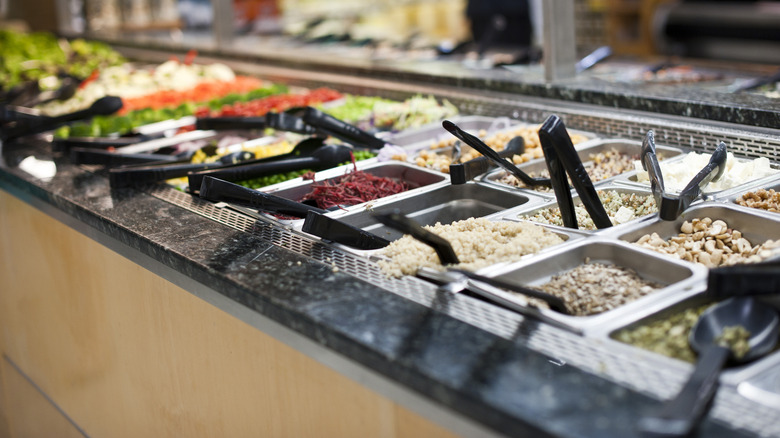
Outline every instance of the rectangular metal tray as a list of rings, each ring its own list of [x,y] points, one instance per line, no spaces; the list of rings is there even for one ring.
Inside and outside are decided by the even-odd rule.
[[[349,224],[373,233],[392,241],[401,237],[400,233],[377,222],[372,216],[371,212],[389,212],[397,209],[422,225],[433,225],[439,222],[445,224],[473,217],[486,217],[521,204],[540,202],[537,197],[529,197],[521,193],[476,183],[469,183],[461,185],[442,185],[430,190],[407,196],[392,199],[387,198],[371,205],[370,209],[355,210],[337,215],[338,219]]]
[[[441,123],[435,123],[416,129],[406,130],[393,134],[388,137],[388,142],[405,148],[410,151],[414,151],[427,148],[432,144],[451,137],[450,133],[442,127]],[[506,129],[521,122],[506,117],[466,116],[456,116],[449,119],[468,132],[475,134],[481,130],[492,132]]]
[[[523,261],[498,268],[484,274],[508,282],[534,287],[548,282],[552,276],[566,272],[583,264],[597,262],[621,266],[635,270],[642,278],[662,284],[663,288],[611,310],[596,315],[582,316],[566,315],[553,310],[530,307],[523,296],[492,287],[489,293],[484,293],[483,297],[509,307],[522,313],[533,314],[545,320],[578,333],[603,332],[621,320],[641,312],[648,307],[666,305],[673,300],[682,296],[689,296],[697,292],[697,287],[706,275],[706,268],[701,267],[666,258],[651,251],[638,248],[624,242],[594,237],[575,240]]]
[[[411,185],[412,189],[382,199],[395,199],[399,197],[412,196],[418,192],[426,190],[433,186],[446,184],[448,180],[447,175],[399,161],[392,161],[378,162],[374,160],[367,160],[356,164],[358,169],[379,177],[394,178],[405,181]],[[261,191],[296,201],[312,191],[312,181],[299,178],[259,189]],[[229,205],[229,207],[253,217],[289,226],[299,230],[303,223],[303,219],[279,219],[272,215],[258,212],[244,207]],[[355,168],[350,164],[315,173],[315,181],[319,182],[331,180],[344,175]],[[366,209],[363,203],[326,213],[331,216],[341,214],[346,211]]]
[[[358,166],[358,170],[380,177],[390,178],[405,182],[410,185],[410,190],[402,193],[407,193],[419,188],[446,181],[448,177],[444,174],[399,161],[387,161],[383,162],[373,162]],[[287,185],[270,187],[262,191],[293,200],[298,201],[312,191],[313,181],[299,179],[292,181]],[[353,166],[349,164],[315,174],[315,182],[320,183],[331,181],[353,171]]]
[[[765,177],[752,180],[740,185],[726,189],[716,191],[704,189],[702,197],[706,199],[714,199],[727,197],[735,193],[741,193],[747,187],[752,187],[761,186],[774,180],[780,176],[780,172]],[[618,184],[624,184],[649,188],[651,184],[637,181],[637,171],[632,171],[615,178],[614,182]],[[668,161],[673,161],[683,160],[687,154],[683,154],[672,158]],[[771,167],[775,169],[780,169],[779,163],[770,162]],[[751,161],[749,160],[737,157],[737,161]],[[676,192],[666,189],[671,195]]]
[[[718,197],[714,199],[721,201],[728,202],[735,205],[740,205],[736,202],[744,193],[753,192],[760,189],[780,191],[780,174],[779,176],[769,181],[747,186],[744,186],[739,189]],[[780,213],[772,212],[763,209],[750,207],[744,207],[751,209],[749,210],[776,215]]]
[[[580,144],[576,146],[577,151],[580,158],[586,165],[592,162],[591,156],[596,154],[614,150],[619,153],[638,157],[641,149],[641,142],[637,141],[620,139],[597,139]],[[547,166],[544,159],[536,159],[520,165],[517,167],[529,174],[534,173],[537,177],[541,171],[547,172]],[[509,185],[500,181],[507,173],[502,169],[498,169],[485,175],[482,180],[486,182],[492,183],[504,186]],[[666,158],[677,157],[683,153],[683,149],[664,146],[658,146],[656,150]],[[536,192],[543,196],[554,197],[552,189],[542,187],[540,188],[526,188]],[[620,175],[615,175],[610,177],[599,180],[593,180],[593,184],[602,184],[610,182]],[[633,168],[622,173],[632,172]],[[592,178],[592,173],[588,173]]]
[[[432,148],[433,141],[428,141],[418,147],[413,147],[409,149],[415,152],[407,157],[409,161],[414,163],[423,151],[427,151],[444,157],[451,158],[453,153],[453,147]],[[507,120],[513,123],[501,129],[496,129],[488,132],[488,136],[505,133],[510,134],[515,131],[521,129],[531,129],[535,128],[539,125],[510,119],[503,118],[497,120]],[[590,132],[575,130],[568,130],[571,135],[575,134],[586,139],[578,143],[576,147],[583,147],[596,139],[596,135]],[[475,151],[469,146],[461,143],[460,147],[462,156]],[[456,139],[450,133],[441,128],[447,134],[436,138],[436,142],[446,139]],[[479,129],[468,129],[460,127],[476,135]],[[531,149],[526,143],[526,150]]]
[[[760,403],[769,404],[780,408],[780,350],[776,346],[775,351],[764,357],[743,365],[733,366],[727,366],[721,374],[720,378],[722,382],[737,386],[742,395]],[[658,321],[690,308],[716,302],[706,297],[703,292],[697,292],[691,295],[679,296],[677,300],[661,308],[655,307],[648,311],[633,315],[629,318],[622,320],[620,325],[602,333],[605,338],[623,347],[627,347],[643,354],[649,354],[652,360],[674,361],[682,363],[689,363],[680,359],[670,357],[620,341],[616,337],[619,332],[626,329],[632,329]],[[780,311],[780,302],[777,298],[767,299],[763,297],[758,299],[771,305]],[[745,382],[749,382],[750,387],[743,393],[741,386]]]
[[[721,219],[731,228],[739,230],[746,239],[753,245],[759,244],[769,240],[775,240],[780,239],[780,223],[768,213],[763,213],[757,210],[726,203],[710,202],[704,202],[690,208],[674,221],[664,221],[657,219],[641,223],[629,231],[624,228],[614,231],[614,236],[622,241],[634,242],[647,234],[656,233],[665,240],[677,235],[683,222],[698,218],[709,217],[714,220]]]
[[[520,221],[526,220],[520,216],[530,215],[534,215],[543,210],[553,208],[557,208],[557,202],[545,197],[546,201],[543,204],[535,206],[524,206],[507,211],[501,217],[507,220]],[[599,191],[615,191],[622,194],[634,194],[652,196],[649,190],[631,187],[604,184],[595,187]],[[602,230],[594,230],[580,229],[579,231],[586,233],[604,232],[608,230],[614,232],[614,229],[618,227],[622,229],[638,222],[651,219],[654,215],[648,214],[633,219],[622,224],[617,224],[610,228]],[[580,199],[575,192],[571,194],[576,207],[581,205]],[[548,225],[554,228],[563,228],[562,226],[554,225]]]

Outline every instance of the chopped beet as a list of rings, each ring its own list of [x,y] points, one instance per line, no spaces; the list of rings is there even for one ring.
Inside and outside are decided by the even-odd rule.
[[[326,209],[341,205],[354,205],[399,193],[410,189],[409,185],[404,182],[384,177],[379,177],[363,171],[355,170],[343,176],[312,184],[313,190],[302,198],[301,201],[314,200],[319,208]]]

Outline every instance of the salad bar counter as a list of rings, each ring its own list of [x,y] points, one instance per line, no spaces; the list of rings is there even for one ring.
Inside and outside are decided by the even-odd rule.
[[[46,129],[6,113],[0,173],[1,306],[4,383],[19,375],[63,415],[75,435],[119,435],[262,436],[692,436],[723,437],[780,436],[780,357],[777,334],[780,221],[775,190],[780,186],[780,130],[755,127],[491,91],[419,85],[333,73],[295,72],[215,58],[188,83],[204,92],[162,91],[128,70],[115,75],[145,84],[146,92],[123,95],[124,109],[83,121],[52,124],[61,115],[83,110],[106,94],[122,92],[93,78],[89,98],[76,108],[44,104]],[[711,340],[699,346],[699,320],[718,324],[728,321],[714,336],[732,339],[719,362],[711,358]],[[186,60],[161,64],[151,71],[184,84]],[[214,81],[234,83],[237,88],[219,92]]]

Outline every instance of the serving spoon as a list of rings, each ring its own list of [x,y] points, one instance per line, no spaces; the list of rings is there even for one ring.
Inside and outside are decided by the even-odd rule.
[[[688,381],[674,399],[666,402],[657,414],[642,418],[639,423],[639,429],[643,437],[686,437],[695,427],[707,411],[718,388],[719,374],[729,358],[736,363],[746,362],[763,356],[770,352],[777,343],[780,318],[774,308],[750,297],[735,297],[720,303],[705,311],[694,326],[689,336],[689,344],[700,356]],[[748,343],[749,349],[744,355],[737,357],[731,348],[721,345],[717,341],[726,327],[743,326],[749,333]]]
[[[419,224],[399,211],[381,213],[376,211],[372,216],[385,225],[409,235],[415,239],[433,248],[443,265],[455,265],[461,263],[454,251],[450,242],[438,235],[424,228]],[[561,299],[541,291],[517,284],[505,282],[501,280],[483,276],[466,270],[451,268],[446,272],[452,277],[452,282],[461,285],[469,285],[471,281],[476,282],[475,286],[471,290],[490,299],[494,298],[491,293],[485,294],[479,287],[479,282],[491,286],[508,290],[545,301],[555,310],[565,314],[569,313]],[[425,270],[419,269],[418,275],[425,277]]]

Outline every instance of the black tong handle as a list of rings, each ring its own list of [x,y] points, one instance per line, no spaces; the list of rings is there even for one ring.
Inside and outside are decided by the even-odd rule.
[[[463,130],[454,123],[448,120],[444,120],[441,125],[454,136],[470,146],[512,174],[528,186],[550,186],[550,180],[545,178],[535,178],[531,177],[516,166],[500,156],[498,152],[483,142],[477,137]]]
[[[373,213],[373,217],[383,224],[401,232],[410,235],[414,238],[428,245],[434,249],[443,265],[460,263],[460,262],[451,245],[447,240],[432,232],[425,229],[416,222],[404,215],[399,211],[384,213]]]
[[[130,164],[150,163],[161,162],[171,163],[180,160],[176,156],[157,154],[119,154],[100,149],[95,149],[74,147],[70,149],[70,160],[75,164],[118,166]]]
[[[351,247],[364,250],[379,249],[385,247],[391,243],[387,240],[371,233],[338,220],[313,210],[307,212],[301,231]]]
[[[565,224],[567,220],[575,226],[565,225],[571,228],[577,228],[576,216],[566,178],[565,173],[570,176],[572,183],[585,207],[597,228],[601,229],[611,227],[612,223],[574,146],[562,120],[556,115],[551,115],[543,124],[539,131],[539,135],[545,157],[553,181],[553,186]],[[564,217],[564,207],[567,209]]]
[[[264,129],[267,125],[267,120],[265,116],[258,117],[209,117],[197,118],[195,126],[197,130],[237,130],[260,129]]]
[[[340,139],[355,146],[365,147],[371,149],[380,149],[384,147],[386,142],[350,124],[338,119],[315,108],[307,107],[304,111],[302,117],[303,121],[317,130],[323,133]]]
[[[487,172],[495,163],[486,156],[480,156],[464,163],[450,164],[449,169],[451,184],[456,185],[464,184],[477,176]],[[497,153],[502,158],[510,158],[517,154],[522,154],[524,150],[524,142],[523,138],[518,136],[514,139],[502,150]]]
[[[706,296],[718,299],[736,296],[780,294],[780,260],[772,260],[772,261],[755,264],[731,266],[709,270]]]
[[[315,128],[309,125],[299,117],[285,112],[279,113],[268,113],[264,116],[252,117],[212,117],[198,118],[196,122],[196,128],[203,130],[242,130],[271,128],[282,131],[299,133],[304,134],[311,134],[315,133]]]
[[[174,178],[186,177],[190,172],[197,171],[202,171],[215,168],[223,167],[226,165],[218,161],[211,163],[186,163],[142,166],[111,169],[109,172],[109,180],[111,187],[116,188],[128,187],[134,185],[152,183]],[[122,156],[118,154],[113,155]]]
[[[324,214],[326,211],[319,208],[277,196],[244,187],[233,183],[208,176],[203,178],[200,190],[200,197],[211,201],[232,203],[267,212],[302,218],[310,211]]]

